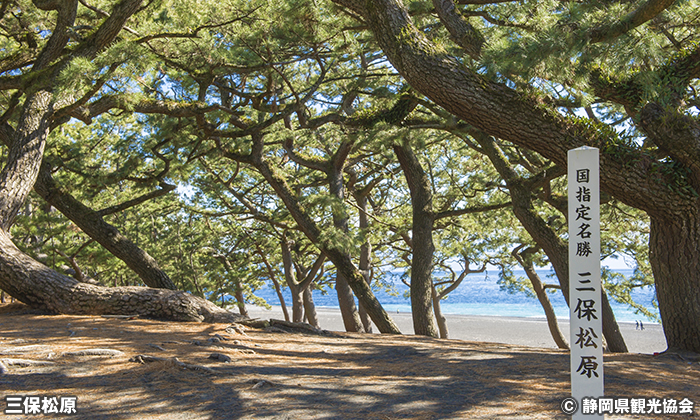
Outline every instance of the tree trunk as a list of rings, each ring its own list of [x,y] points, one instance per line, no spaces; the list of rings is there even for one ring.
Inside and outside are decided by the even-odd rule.
[[[679,216],[668,218],[661,216],[651,216],[650,257],[654,278],[663,279],[656,282],[656,292],[665,335],[670,351],[688,351],[700,353],[700,270],[700,218],[698,212],[688,212],[683,219]],[[676,281],[669,281],[665,279],[673,279]]]
[[[336,275],[336,284],[335,286],[339,304],[340,310],[346,332],[364,332],[364,327],[360,319],[359,313],[357,309],[352,291],[347,281],[341,272],[337,270]]]
[[[38,177],[43,157],[43,153],[57,101],[66,106],[68,98],[59,99],[54,98],[52,86],[58,73],[75,57],[92,58],[115,39],[126,21],[140,6],[141,0],[126,0],[116,4],[110,16],[65,60],[52,69],[36,78],[35,88],[27,93],[22,106],[17,127],[13,132],[7,123],[0,127],[4,141],[10,144],[5,166],[0,173],[0,288],[26,304],[54,312],[72,314],[138,314],[150,317],[175,320],[198,321],[225,321],[239,318],[207,301],[183,292],[135,287],[108,288],[82,283],[54,271],[24,254],[12,243],[8,233],[14,219]],[[34,64],[32,71],[36,73],[52,63],[60,54],[69,38],[67,30],[75,16],[77,1],[49,2],[44,5],[59,12],[56,27],[49,41]],[[115,235],[116,230],[112,229],[109,234]]]
[[[71,277],[62,275],[27,256],[14,246],[6,232],[0,230],[0,287],[22,302],[33,307],[57,313],[102,315],[103,314],[136,314],[150,318],[185,321],[228,322],[240,320],[240,316],[231,313],[206,300],[197,297],[185,292],[129,286],[108,288],[79,282]]]
[[[512,196],[514,205],[513,212],[538,245],[545,251],[556,274],[567,304],[569,304],[569,277],[568,248],[539,215],[535,212],[530,203],[527,207],[516,203],[521,200],[515,197],[519,195],[517,192]],[[603,332],[609,351],[623,353],[628,351],[606,294],[603,288],[601,307]],[[528,200],[532,200],[528,192]],[[510,189],[512,194],[514,190]]]
[[[304,314],[304,301],[303,299],[304,291],[291,284],[289,285],[290,289],[292,298],[292,322],[303,322]]]
[[[236,277],[234,277],[234,296],[236,300],[236,304],[239,309],[239,313],[243,316],[248,317],[248,314],[245,303],[245,298],[243,293],[243,289],[240,280]],[[214,255],[214,259],[215,258],[221,261],[224,266],[225,270],[229,273],[233,273],[233,268],[230,263],[226,255]]]
[[[532,192],[531,188],[524,179],[516,174],[492,138],[487,136],[482,134],[474,137],[483,148],[485,152],[507,184],[513,204],[513,213],[537,244],[546,254],[556,274],[567,304],[569,304],[569,274],[568,247],[534,209],[532,202]],[[603,331],[608,346],[608,350],[612,352],[628,352],[627,348],[618,326],[607,296],[603,296],[601,304]]]
[[[306,322],[315,327],[320,329],[320,326],[316,309],[312,294],[312,287],[310,286],[305,289],[303,294],[304,304],[304,311]]]
[[[559,114],[540,99],[492,81],[469,69],[458,60],[445,54],[414,26],[401,0],[376,0],[368,3],[349,0],[332,0],[362,17],[392,64],[411,86],[466,123],[497,137],[536,151],[561,166],[566,166],[568,150],[586,145],[598,147],[616,142],[608,135],[590,127],[589,122],[578,122]],[[667,339],[671,348],[697,352],[700,324],[698,294],[698,276],[700,265],[686,265],[693,258],[688,253],[698,241],[696,215],[689,218],[688,213],[697,214],[700,204],[697,198],[672,190],[669,186],[673,181],[659,173],[664,170],[644,153],[623,147],[624,153],[601,153],[601,189],[629,205],[646,211],[659,225],[650,237],[650,259],[654,275],[662,320],[666,324],[664,317],[669,317]],[[668,112],[654,114],[654,104],[649,102],[640,113],[640,125],[660,149],[669,150],[687,171],[691,182],[700,178],[697,149],[699,131],[692,117],[672,112],[677,118],[669,118]],[[688,249],[675,249],[668,244],[682,242]],[[665,229],[685,237],[662,234]],[[676,141],[680,137],[696,141]]]
[[[411,286],[410,290],[413,322],[415,334],[438,337],[438,332],[433,315],[432,300],[432,276],[434,247],[433,234],[434,214],[432,210],[432,193],[430,184],[426,175],[410,146],[406,145],[394,145],[393,148],[402,168],[410,190],[412,205],[412,235]]]
[[[369,333],[373,332],[371,319],[368,314],[361,302],[358,301],[358,310],[359,314],[363,327],[363,332]]]
[[[276,278],[273,277],[273,282],[275,289],[276,293],[278,296],[285,321],[290,321],[289,311],[288,311],[282,291],[279,283]]]
[[[624,353],[628,352],[625,340],[621,333],[620,329],[606,293],[605,288],[601,287],[601,308],[603,329],[603,333],[607,346],[608,351],[616,353]]]
[[[240,280],[236,279],[234,283],[234,289],[235,287],[234,295],[236,299],[237,305],[239,309],[239,313],[244,317],[248,317],[248,313],[245,302],[245,298],[243,293],[243,289]]]
[[[292,322],[304,322],[304,291],[293,285],[289,285],[289,289],[292,293]]]
[[[524,197],[517,198],[513,197],[514,213],[519,220],[538,245],[544,250],[554,269],[566,301],[569,305],[569,277],[568,248],[539,215],[534,210],[530,205],[517,204]],[[601,292],[601,307],[603,332],[607,345],[607,349],[611,352],[626,353],[628,350],[604,289]],[[531,200],[529,192],[526,199]],[[516,191],[515,196],[519,195]]]
[[[367,239],[360,249],[359,269],[363,276],[368,286],[371,286],[371,261],[372,247],[370,242]],[[365,231],[369,228],[369,224],[367,212],[367,193],[370,191],[365,191],[363,195],[362,193],[355,194],[356,201],[360,209],[359,216],[359,227],[361,231]],[[368,333],[372,333],[372,325],[371,321],[361,301],[359,303],[359,313],[364,328],[364,332]]]
[[[557,321],[556,315],[539,276],[531,265],[525,269],[527,275],[530,280],[537,297],[545,313],[549,330],[553,339],[559,348],[568,350],[569,346],[566,339],[562,333]],[[606,317],[604,313],[602,317]]]
[[[287,240],[283,238],[281,245],[285,278],[288,286],[290,288],[292,299],[292,322],[303,322],[303,311],[304,307],[303,296],[304,290],[294,278],[294,270],[291,252]]]
[[[286,207],[301,229],[310,241],[319,246],[338,271],[342,272],[359,301],[363,303],[372,320],[382,333],[400,334],[400,330],[383,308],[348,255],[335,248],[328,246],[320,241],[321,232],[316,224],[302,208],[284,179],[273,170],[268,161],[263,158],[262,153],[263,144],[261,136],[256,134],[253,138],[253,152],[251,156],[245,157],[224,153],[234,159],[252,164],[262,175],[284,203]]]
[[[538,299],[545,313],[550,333],[553,339],[559,348],[568,350],[569,346],[566,339],[562,333],[559,327],[556,316],[543,284],[533,265],[532,261],[528,256],[528,251],[536,252],[536,250],[529,248],[520,253],[519,250],[522,246],[515,249],[512,254],[518,261],[523,268],[531,283]]]
[[[432,293],[433,307],[441,339],[449,339],[449,333],[447,325],[446,318],[442,313],[440,303],[441,297],[437,290],[433,284],[432,289]]]
[[[170,289],[175,290],[177,288],[169,277],[149,254],[120,233],[118,229],[108,223],[96,212],[81,203],[57,185],[51,174],[51,167],[47,164],[42,164],[34,189],[40,196],[83,230],[88,236],[96,241],[116,257],[123,261],[129,268],[137,274],[146,285],[150,287]]]
[[[342,143],[332,160],[327,173],[329,184],[329,188],[330,194],[338,200],[338,206],[334,206],[333,215],[334,227],[344,233],[348,233],[349,229],[348,224],[348,217],[342,209],[342,205],[345,199],[345,189],[343,175],[343,170],[345,162],[345,158],[350,148],[350,143]],[[351,332],[357,332],[364,331],[364,327],[362,323],[357,309],[352,291],[345,277],[340,271],[336,270],[336,290],[341,314],[346,331]]]
[[[28,96],[13,140],[10,144],[6,163],[0,172],[0,229],[8,232],[34,184],[43,158],[43,153],[49,129],[50,119],[53,112],[53,95],[46,91],[39,91]]]
[[[287,308],[282,290],[273,269],[264,253],[259,245],[260,244],[255,243],[256,249],[258,253],[261,257],[274,287],[280,303],[285,321],[289,322],[290,318],[289,313]]]

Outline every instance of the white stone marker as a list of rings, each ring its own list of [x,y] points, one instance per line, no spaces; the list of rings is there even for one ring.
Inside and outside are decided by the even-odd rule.
[[[569,253],[569,284],[571,368],[571,386],[572,396],[579,403],[579,409],[571,419],[580,419],[603,418],[597,405],[597,399],[604,396],[602,314],[601,306],[600,253],[600,209],[599,186],[599,149],[590,147],[582,147],[568,151],[568,197]]]

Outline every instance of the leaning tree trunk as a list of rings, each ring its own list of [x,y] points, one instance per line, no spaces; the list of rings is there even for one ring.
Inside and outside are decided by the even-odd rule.
[[[31,306],[53,312],[68,314],[135,314],[154,318],[183,321],[197,321],[226,322],[240,318],[210,302],[181,291],[135,287],[110,288],[81,283],[70,277],[62,275],[40,263],[23,253],[12,243],[8,232],[18,208],[22,205],[39,170],[45,138],[42,134],[41,119],[32,115],[35,125],[26,130],[21,124],[11,145],[7,163],[0,174],[0,287],[18,300]]]
[[[700,354],[700,273],[697,269],[700,265],[700,214],[689,212],[685,216],[677,215],[673,218],[661,216],[651,216],[650,251],[652,269],[656,280],[656,293],[665,336],[670,351],[691,351]]]
[[[368,238],[362,245],[360,249],[360,253],[359,268],[367,284],[371,286],[371,264],[372,246]],[[365,231],[369,228],[369,224],[367,212],[367,195],[359,193],[354,195],[360,209],[359,216],[359,227],[361,231]],[[366,333],[372,333],[372,325],[371,321],[361,301],[359,303],[359,314]]]
[[[496,169],[507,184],[513,204],[513,213],[521,224],[547,256],[557,276],[562,292],[567,303],[569,306],[569,271],[568,248],[555,232],[539,215],[535,210],[532,203],[532,187],[511,168],[507,160],[492,138],[482,133],[476,133],[475,138],[482,147]],[[610,352],[627,352],[628,350],[608,300],[603,291],[601,306],[603,333]]]
[[[511,253],[518,261],[523,268],[530,281],[538,299],[544,311],[551,336],[559,348],[568,350],[569,348],[567,341],[559,327],[555,313],[542,282],[534,267],[531,259],[528,254],[537,252],[535,249],[529,248],[520,253],[521,245]]]
[[[313,300],[312,291],[312,287],[310,286],[305,289],[303,294],[304,306],[304,317],[307,323],[317,328],[321,328],[320,327],[318,316],[316,310],[315,304]]]
[[[437,324],[439,330],[440,338],[445,339],[449,339],[449,334],[446,317],[442,314],[440,303],[441,297],[434,284],[431,289],[432,291],[433,308]]]
[[[81,283],[70,277],[64,276],[36,261],[20,251],[10,240],[9,228],[35,182],[40,169],[54,105],[52,94],[43,89],[27,96],[19,123],[11,141],[6,163],[0,174],[0,287],[21,302],[53,312],[72,314],[136,314],[157,318],[188,321],[211,321],[236,319],[232,314],[205,300],[196,298],[184,292],[134,287],[108,288]]]
[[[393,148],[401,166],[408,184],[411,196],[412,206],[412,235],[411,286],[410,290],[413,322],[415,334],[438,337],[438,332],[433,315],[432,300],[432,276],[434,247],[433,238],[433,226],[435,217],[432,211],[432,193],[430,184],[425,173],[410,146],[406,145],[394,145]]]
[[[335,286],[342,318],[345,329],[348,332],[364,332],[364,327],[361,321],[359,313],[353,295],[352,290],[342,272],[336,270],[336,282]]]
[[[269,277],[272,282],[276,293],[278,297],[285,321],[289,322],[290,320],[289,312],[287,308],[282,290],[278,280],[272,267],[265,254],[262,250],[259,244],[255,243],[255,246],[264,264]]]
[[[287,242],[286,238],[282,238],[281,247],[283,260],[283,264],[285,279],[290,290],[292,298],[292,322],[303,322],[304,305],[303,298],[304,289],[295,279],[294,269],[292,259],[291,251]]]
[[[38,178],[34,186],[35,191],[47,202],[57,209],[65,216],[72,221],[85,232],[88,236],[96,241],[116,257],[123,261],[130,269],[136,273],[147,286],[156,288],[177,289],[171,279],[159,266],[153,257],[122,234],[117,228],[106,222],[100,214],[81,203],[63,189],[59,187],[51,175],[51,167],[47,164],[42,164]]]
[[[70,38],[69,29],[75,17],[77,1],[42,2],[41,6],[58,11],[56,27],[32,68],[33,73],[43,71],[24,99],[16,128],[10,135],[9,148],[5,165],[0,172],[0,287],[25,304],[55,312],[73,314],[137,314],[157,318],[180,320],[203,321],[230,320],[236,317],[212,303],[183,292],[169,290],[134,287],[108,288],[81,283],[70,277],[64,276],[36,261],[20,251],[11,241],[9,230],[15,217],[35,184],[42,162],[44,149],[55,109],[67,104],[67,99],[56,100],[53,91],[58,72],[73,59],[77,57],[92,59],[115,39],[126,21],[141,6],[141,0],[125,0],[115,5],[110,16],[86,40],[74,49],[72,55],[51,69],[46,68],[58,58]],[[7,132],[6,126],[1,129]]]
[[[351,289],[346,278],[341,271],[336,270],[336,289],[341,315],[346,331],[351,332],[364,332],[364,327],[361,321],[359,313],[355,304],[355,300]],[[338,201],[342,204],[345,198],[345,189],[343,175],[343,170],[345,159],[341,156],[346,156],[346,154],[340,152],[345,149],[349,150],[350,145],[344,142],[339,148],[339,153],[334,156],[328,170],[329,191]],[[349,231],[347,214],[342,210],[333,209],[333,217],[334,227],[345,233]]]
[[[548,326],[551,336],[559,348],[568,350],[569,346],[566,339],[562,333],[557,321],[556,315],[539,276],[531,265],[525,269],[527,275],[530,280],[537,297],[545,313]]]
[[[234,289],[234,295],[239,312],[243,316],[248,318],[248,312],[245,303],[245,297],[243,292],[243,288],[240,280],[238,277],[234,277],[233,283]],[[233,268],[230,263],[229,259],[224,255],[215,255],[214,257],[222,262],[226,271],[233,274]],[[223,305],[223,297],[222,299],[222,307]]]
[[[0,287],[20,301],[33,307],[56,313],[101,315],[102,314],[135,314],[151,318],[181,321],[229,322],[243,318],[223,309],[208,301],[185,292],[141,287],[103,287],[79,282],[71,277],[63,275],[34,260],[22,252],[14,245],[5,231],[0,230]]]
[[[511,190],[514,205],[513,212],[538,245],[545,251],[556,274],[567,304],[569,304],[569,273],[568,248],[539,215],[533,209],[530,204],[526,205],[518,204],[526,202],[519,192]],[[601,292],[601,308],[603,332],[609,351],[625,353],[628,351],[627,347],[604,289]],[[527,201],[531,200],[531,194],[522,192],[527,195]]]
[[[315,223],[302,208],[283,177],[276,173],[269,163],[262,155],[263,144],[261,135],[253,134],[253,152],[251,156],[240,156],[227,152],[225,154],[235,160],[249,163],[255,167],[266,180],[283,202],[290,213],[309,240],[319,246],[338,271],[342,272],[359,301],[363,303],[371,319],[382,333],[400,334],[400,330],[386,312],[379,302],[362,275],[347,254],[336,248],[320,242],[321,231]]]
[[[248,317],[248,313],[245,302],[245,298],[240,280],[236,279],[234,282],[234,295],[236,299],[236,303],[239,309],[239,313],[243,316]]]

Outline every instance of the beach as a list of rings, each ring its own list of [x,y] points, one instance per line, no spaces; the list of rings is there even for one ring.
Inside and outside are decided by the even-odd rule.
[[[453,334],[465,339],[444,340],[412,335],[330,334],[287,328],[282,323],[273,328],[235,327],[229,323],[168,322],[136,317],[120,318],[91,315],[46,315],[25,311],[4,311],[0,304],[0,383],[6,395],[27,400],[53,397],[76,402],[73,420],[130,420],[291,419],[326,420],[330,419],[405,420],[447,419],[560,420],[571,419],[561,411],[561,402],[570,396],[570,361],[568,352],[549,347],[543,321],[494,317],[449,317]],[[641,397],[642,401],[689,400],[697,405],[700,392],[700,364],[675,356],[656,356],[634,353],[605,354],[605,395],[618,400]],[[340,317],[337,309],[318,309],[324,328],[340,329]],[[411,330],[409,313],[391,314],[406,334]],[[269,311],[254,310],[251,314],[267,318],[282,318],[280,309]],[[613,416],[617,419],[651,418],[650,416]],[[37,418],[32,414],[12,417],[19,419]],[[520,342],[534,346],[506,344],[502,342]],[[655,333],[652,326],[641,333]]]
[[[522,346],[553,349],[557,348],[551,336],[545,318],[505,317],[491,316],[455,315],[446,315],[450,339],[480,342],[501,343]],[[629,351],[633,353],[651,354],[666,350],[666,343],[662,328],[659,324],[651,323],[644,323],[644,330],[638,329],[635,322],[619,322],[620,329],[625,340]],[[339,309],[318,307],[317,312],[321,328],[330,331],[344,331],[342,320]],[[250,318],[271,319],[285,319],[280,306],[273,306],[270,310],[254,306],[248,306]],[[406,312],[389,313],[393,320],[404,334],[412,334],[413,330],[411,314]],[[568,320],[560,320],[559,325],[565,337],[569,337],[569,325]]]

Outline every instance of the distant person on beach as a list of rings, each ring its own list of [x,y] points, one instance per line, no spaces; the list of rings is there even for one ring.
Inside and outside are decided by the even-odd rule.
[[[644,330],[643,322],[640,320],[640,330]]]
[[[638,320],[636,322],[636,330],[639,330],[640,324]]]

